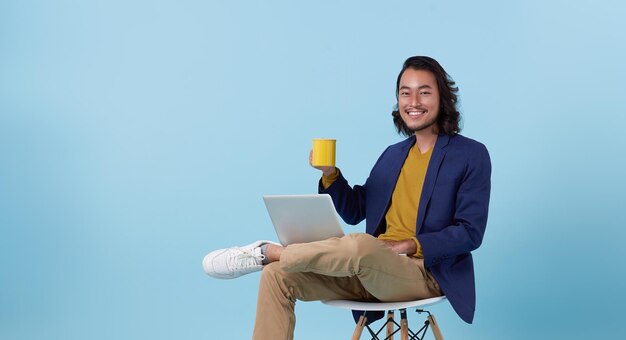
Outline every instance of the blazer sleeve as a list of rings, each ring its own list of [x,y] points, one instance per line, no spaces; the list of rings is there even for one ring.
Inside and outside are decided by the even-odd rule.
[[[416,236],[422,246],[426,267],[434,266],[447,259],[471,252],[481,245],[486,226],[490,194],[491,161],[487,149],[481,144],[477,152],[469,158],[465,174],[458,189],[457,193],[453,220],[453,224],[443,228],[440,231],[420,234]]]
[[[318,187],[318,192],[321,194],[329,194],[338,213],[347,224],[356,225],[364,219],[366,215],[366,191],[367,180],[365,185],[356,185],[352,188],[342,174],[339,170],[339,175],[335,181],[325,190],[320,179]]]
[[[355,225],[366,219],[367,195],[368,187],[372,185],[372,181],[376,182],[375,170],[380,167],[383,160],[390,148],[389,146],[379,157],[364,185],[357,185],[351,187],[340,171],[337,179],[326,189],[324,189],[320,179],[318,186],[318,192],[321,194],[329,194],[339,215],[347,224]]]

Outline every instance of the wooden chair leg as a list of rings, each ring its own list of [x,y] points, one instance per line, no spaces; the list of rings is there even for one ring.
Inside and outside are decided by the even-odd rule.
[[[393,310],[389,310],[387,316],[386,335],[386,339],[391,340],[395,339],[393,335],[395,326],[393,320],[394,322],[394,312]]]
[[[366,324],[367,318],[363,315],[361,315],[358,322],[356,326],[353,334],[351,340],[359,340]]]
[[[434,314],[433,316],[432,314],[428,316],[428,320],[431,326],[434,336],[436,340],[444,340],[443,336],[436,320]]]
[[[401,318],[400,323],[401,329],[401,340],[408,340],[408,323],[406,311],[405,309],[400,309],[401,314]]]

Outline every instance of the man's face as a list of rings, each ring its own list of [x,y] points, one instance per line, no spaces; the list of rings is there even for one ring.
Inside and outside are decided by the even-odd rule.
[[[436,123],[439,112],[440,104],[440,97],[435,76],[430,71],[408,68],[403,73],[400,80],[398,92],[398,108],[402,119],[411,131],[417,133],[421,131],[428,132],[437,132],[437,127]]]

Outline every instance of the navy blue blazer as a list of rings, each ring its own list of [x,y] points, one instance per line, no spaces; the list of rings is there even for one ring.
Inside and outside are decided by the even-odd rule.
[[[454,309],[466,323],[472,323],[475,309],[475,286],[473,264],[471,252],[480,246],[486,227],[490,194],[491,161],[487,150],[483,144],[460,135],[451,136],[439,135],[432,153],[421,194],[416,225],[416,236],[422,247],[425,266],[430,270]],[[377,236],[386,230],[385,216],[401,169],[410,149],[416,141],[415,137],[410,137],[403,141],[388,147],[378,159],[364,185],[356,185],[352,188],[342,175],[326,190],[319,182],[319,192],[329,194],[338,213],[346,223],[355,225],[366,219],[366,233]],[[382,313],[375,317],[368,312],[368,322],[382,317]]]

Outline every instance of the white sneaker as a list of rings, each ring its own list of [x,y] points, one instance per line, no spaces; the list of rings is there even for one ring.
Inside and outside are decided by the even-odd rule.
[[[261,254],[261,250],[260,246],[264,244],[268,244],[281,245],[270,241],[260,240],[248,245],[240,247],[235,247],[216,250],[206,255],[203,260],[203,267],[205,272],[210,276],[221,279],[231,279],[254,272],[259,271],[263,268],[262,262],[266,257]]]

